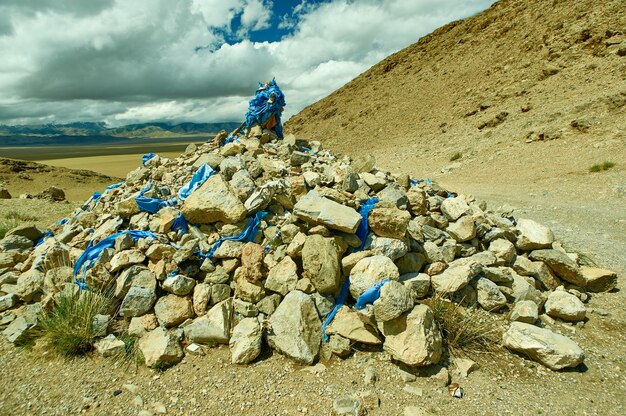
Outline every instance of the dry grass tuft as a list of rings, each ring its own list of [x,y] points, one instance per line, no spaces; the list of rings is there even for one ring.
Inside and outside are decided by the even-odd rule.
[[[445,345],[451,355],[457,356],[480,353],[488,353],[496,351],[499,347],[501,338],[501,332],[489,314],[475,307],[463,307],[445,298],[438,292],[433,297],[424,301],[432,310],[439,327]]]
[[[94,317],[110,308],[111,298],[103,294],[91,291],[81,291],[71,288],[58,293],[51,311],[44,313],[41,322],[41,333],[44,344],[56,353],[62,356],[72,356],[81,355],[92,350],[96,334],[93,325]]]

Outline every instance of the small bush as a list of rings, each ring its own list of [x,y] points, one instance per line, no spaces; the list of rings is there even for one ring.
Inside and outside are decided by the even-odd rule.
[[[62,356],[72,356],[81,355],[92,350],[95,337],[95,330],[93,326],[93,320],[96,315],[107,310],[111,302],[110,298],[99,293],[88,291],[66,290],[59,293],[52,310],[43,314],[41,325],[42,338],[46,346],[50,347],[53,351]]]
[[[440,294],[436,294],[424,302],[432,309],[446,347],[451,355],[457,356],[464,354],[493,352],[498,348],[501,337],[500,331],[488,314],[475,307],[465,308],[445,298]]]
[[[450,161],[455,161],[461,158],[462,157],[462,153],[461,152],[457,152],[450,156]]]
[[[589,169],[589,172],[598,172],[605,171],[615,166],[615,163],[610,161],[606,161],[600,164],[596,164],[592,165]]]

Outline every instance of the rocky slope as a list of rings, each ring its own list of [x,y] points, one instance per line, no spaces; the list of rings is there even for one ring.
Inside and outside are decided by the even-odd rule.
[[[403,50],[390,56],[327,97],[308,107],[288,121],[285,128],[299,136],[322,141],[329,148],[354,155],[370,153],[376,155],[379,166],[419,176],[435,178],[455,189],[484,194],[489,186],[509,189],[511,194],[562,190],[565,196],[574,191],[584,201],[624,198],[624,161],[626,157],[626,127],[623,120],[626,94],[626,10],[622,0],[605,1],[502,0],[476,16],[446,25]],[[588,167],[605,160],[618,163],[608,175],[588,175]],[[583,192],[577,192],[583,181],[590,186]]]

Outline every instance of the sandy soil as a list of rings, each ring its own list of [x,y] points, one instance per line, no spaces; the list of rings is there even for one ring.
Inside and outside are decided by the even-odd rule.
[[[69,168],[74,169],[87,169],[115,177],[125,177],[128,172],[133,170],[141,164],[141,158],[144,153],[136,153],[132,154],[99,156],[93,156],[74,158],[48,159],[41,160],[40,162],[49,165]],[[159,155],[163,157],[174,158],[180,155],[181,151],[173,152],[160,152]]]

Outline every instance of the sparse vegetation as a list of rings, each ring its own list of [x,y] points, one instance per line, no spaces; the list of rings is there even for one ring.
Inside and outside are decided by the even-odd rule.
[[[12,210],[4,214],[4,218],[0,220],[0,238],[4,238],[7,232],[12,229],[24,222],[30,222],[38,220],[38,218],[18,212],[19,211]]]
[[[493,352],[498,348],[501,334],[494,322],[488,314],[475,307],[464,307],[445,298],[440,294],[436,293],[433,297],[423,302],[432,309],[446,347],[451,355],[459,356],[464,354]]]
[[[33,216],[29,215],[18,212],[18,211],[13,210],[6,213],[5,216],[6,219],[13,220],[20,222],[31,222],[36,221],[40,218]]]
[[[455,161],[461,158],[462,157],[462,153],[460,152],[454,152],[456,153],[452,154],[449,160],[451,161]]]
[[[144,364],[144,359],[138,347],[137,342],[137,337],[132,336],[125,332],[117,337],[124,342],[125,348],[123,359],[130,365],[138,366]]]
[[[95,329],[93,325],[93,320],[96,315],[108,309],[111,299],[103,294],[91,291],[82,291],[66,289],[58,294],[51,312],[44,313],[41,322],[42,339],[45,345],[61,356],[72,356],[81,355],[92,350],[95,337]]]
[[[606,161],[600,164],[596,164],[592,165],[589,169],[589,172],[598,172],[605,171],[615,166],[615,163],[610,161]]]

